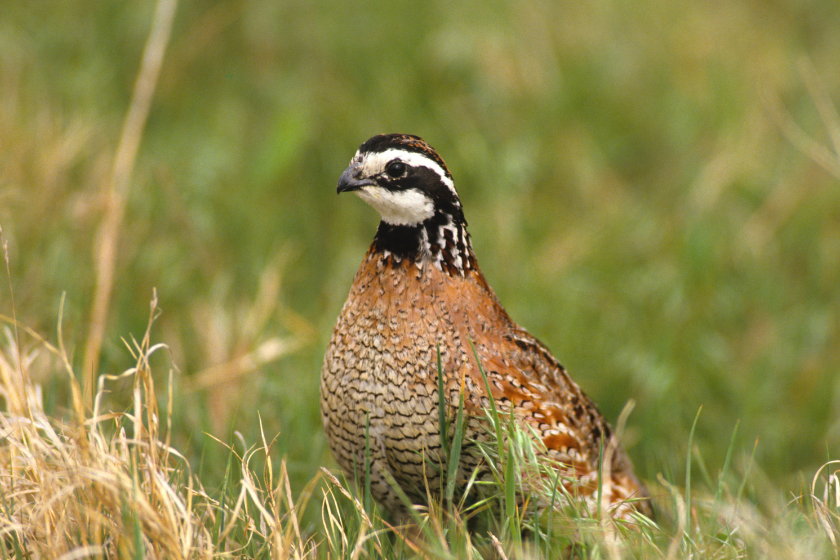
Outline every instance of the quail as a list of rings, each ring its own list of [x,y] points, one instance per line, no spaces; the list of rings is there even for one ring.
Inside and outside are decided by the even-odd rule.
[[[631,518],[634,512],[650,514],[648,495],[602,414],[546,347],[509,317],[478,267],[454,180],[441,156],[420,137],[403,134],[376,135],[363,143],[338,181],[337,193],[353,192],[382,215],[374,239],[357,272],[327,348],[321,376],[321,415],[328,443],[339,465],[358,481],[368,472],[371,495],[398,519],[405,519],[409,513],[394,484],[415,504],[426,505],[430,496],[439,495],[445,470],[428,467],[443,461],[439,398],[452,425],[463,392],[466,440],[488,438],[485,411],[491,403],[487,387],[500,414],[511,418],[545,444],[536,449],[561,467],[567,497],[573,496],[585,512],[595,512],[602,504],[613,518]],[[466,478],[483,460],[465,447],[458,470]],[[444,391],[440,396],[438,374]]]

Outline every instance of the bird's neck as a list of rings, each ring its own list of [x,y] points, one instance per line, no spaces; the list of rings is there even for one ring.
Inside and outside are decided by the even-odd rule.
[[[463,220],[454,218],[451,215],[439,212],[422,223],[414,225],[393,225],[384,221],[380,223],[370,251],[374,255],[392,259],[397,262],[405,260],[416,264],[419,269],[431,265],[452,276],[464,276],[470,271],[478,271],[476,259],[471,246],[470,237]]]

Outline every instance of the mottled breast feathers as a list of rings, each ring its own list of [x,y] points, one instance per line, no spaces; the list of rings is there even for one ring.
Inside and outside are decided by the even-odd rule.
[[[646,491],[633,475],[631,466],[603,415],[542,343],[512,321],[485,280],[474,254],[461,205],[448,167],[434,149],[417,136],[396,134],[376,136],[363,143],[338,181],[338,192],[354,192],[382,216],[374,240],[357,273],[327,349],[321,380],[321,411],[327,438],[338,463],[354,477],[363,476],[366,444],[370,446],[372,495],[396,516],[403,517],[408,513],[387,481],[392,478],[415,503],[422,504],[442,487],[439,475],[425,468],[425,460],[441,460],[437,358],[439,347],[443,369],[444,403],[449,417],[453,419],[462,389],[468,417],[466,439],[487,439],[483,411],[491,404],[478,363],[484,370],[497,408],[533,430],[545,446],[544,453],[564,469],[563,484],[592,513],[605,503],[612,516],[628,518],[634,511],[650,512]],[[465,478],[482,463],[477,454],[463,453],[458,476]],[[609,461],[602,465],[601,450]]]

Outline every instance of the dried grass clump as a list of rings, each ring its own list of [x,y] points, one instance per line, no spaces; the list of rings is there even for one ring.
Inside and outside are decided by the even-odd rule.
[[[231,449],[231,465],[241,465],[241,476],[231,475],[226,486],[232,490],[215,498],[208,495],[182,455],[168,444],[169,426],[162,426],[149,358],[166,347],[161,344],[151,345],[148,329],[141,342],[127,343],[137,363],[119,376],[100,376],[92,415],[84,409],[80,386],[62,347],[56,348],[40,339],[35,349],[24,353],[19,343],[19,330],[6,327],[6,343],[0,352],[0,558],[199,558],[241,556],[271,558],[301,557],[314,551],[314,545],[301,537],[297,519],[300,509],[293,506],[284,462],[280,467],[279,480],[274,481],[267,440],[239,455]],[[28,367],[51,356],[53,369],[65,368],[72,394],[72,413],[63,421],[45,413],[41,389],[28,381]],[[126,412],[103,412],[100,404],[110,382],[127,378],[134,379],[133,404]],[[252,458],[264,454],[266,476],[260,481],[248,466]],[[172,370],[166,418],[172,417]],[[149,327],[156,309],[153,301]]]

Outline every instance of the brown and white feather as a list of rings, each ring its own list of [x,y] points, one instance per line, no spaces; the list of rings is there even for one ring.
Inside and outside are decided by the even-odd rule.
[[[471,343],[490,384],[492,396],[502,414],[510,414],[540,437],[548,456],[564,469],[564,486],[594,513],[602,449],[609,463],[600,467],[604,481],[599,495],[614,517],[628,517],[632,511],[650,512],[645,488],[634,477],[630,463],[600,411],[541,342],[511,320],[479,269],[449,172],[438,153],[419,138],[405,135],[376,136],[361,146],[342,179],[338,190],[370,190],[363,199],[388,196],[390,201],[410,200],[411,206],[424,194],[435,210],[431,218],[425,210],[413,213],[424,217],[421,223],[387,223],[385,211],[378,232],[355,277],[326,351],[321,383],[321,411],[328,442],[340,466],[352,475],[362,477],[367,437],[370,445],[372,496],[400,518],[408,513],[387,480],[392,477],[412,501],[422,504],[443,486],[438,473],[425,462],[441,462],[437,354],[440,348],[447,414],[454,419],[462,389],[468,418],[466,438],[488,438],[483,412],[490,403]],[[382,170],[395,157],[412,169],[396,180]],[[463,454],[459,476],[468,476],[482,459],[468,452]],[[414,172],[423,181],[439,181],[435,188],[411,179]],[[419,193],[404,196],[406,184]],[[412,207],[400,215],[412,215]]]

